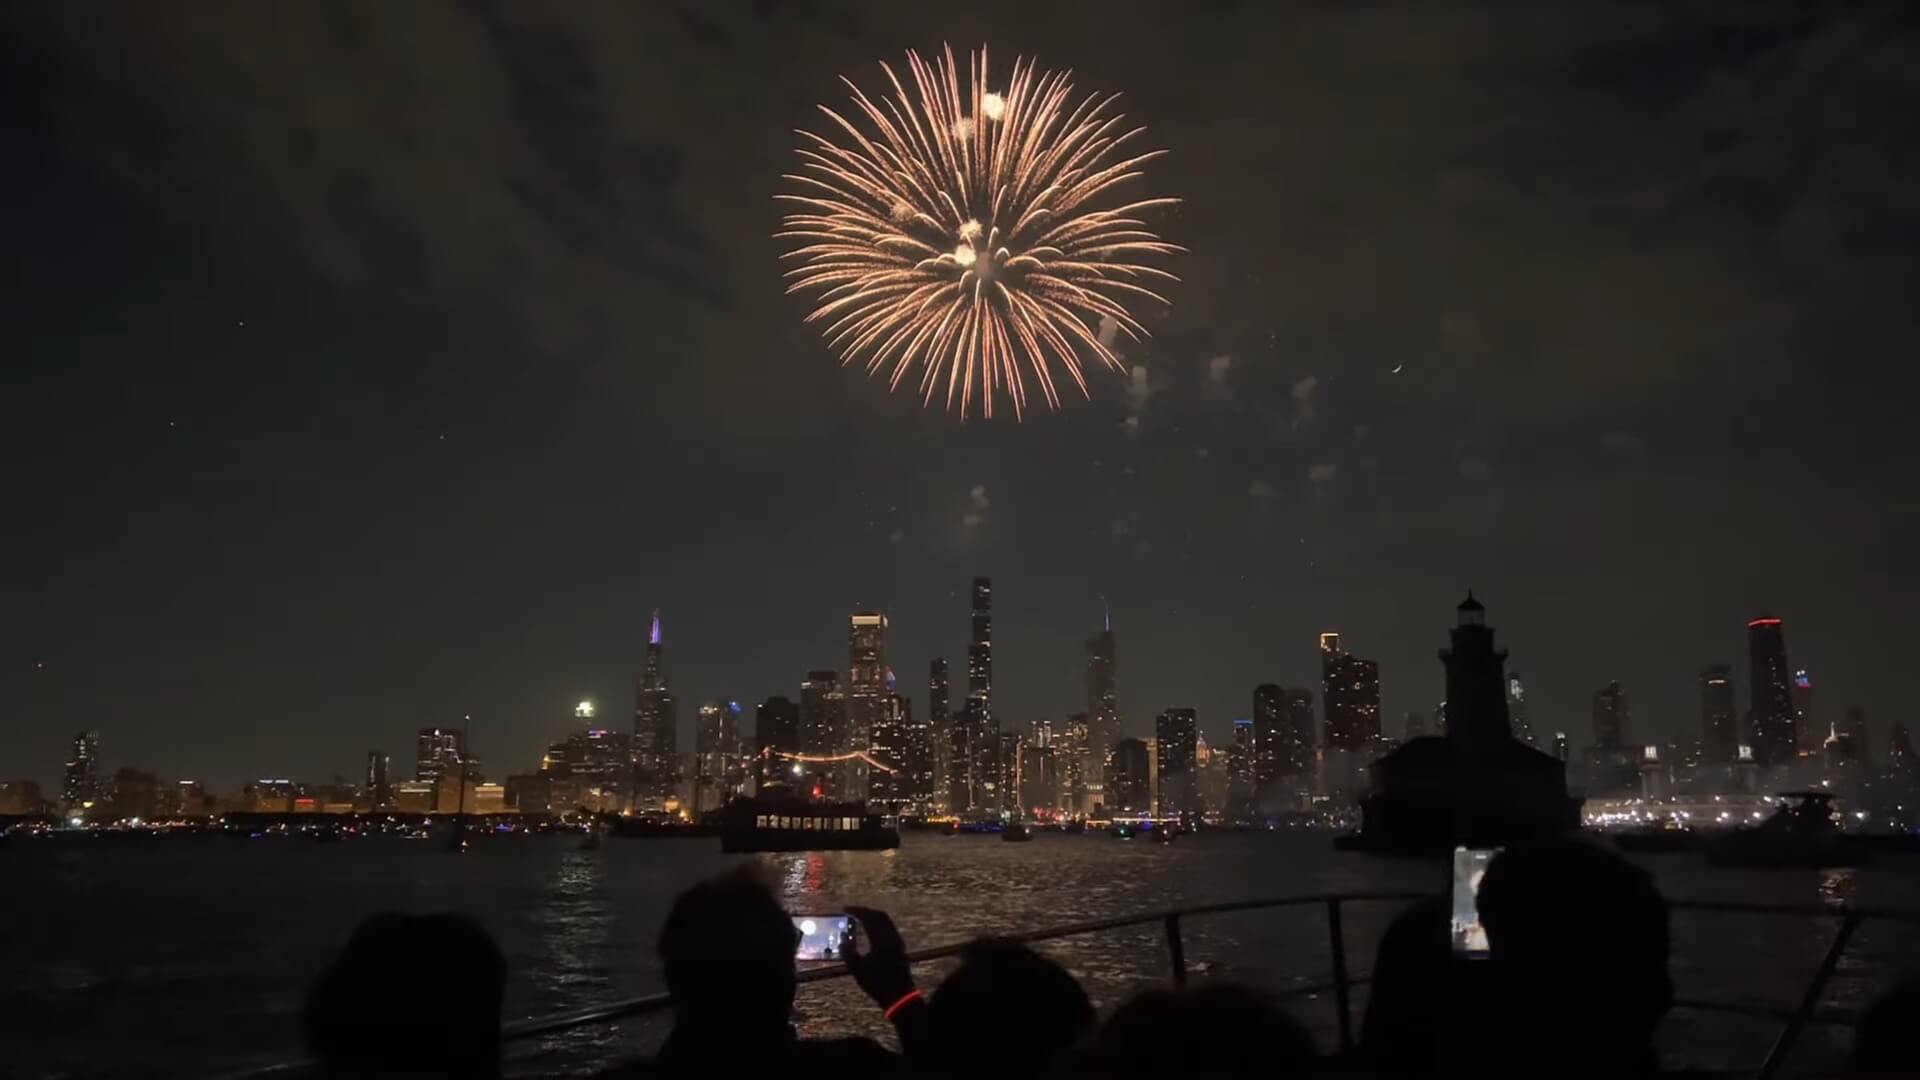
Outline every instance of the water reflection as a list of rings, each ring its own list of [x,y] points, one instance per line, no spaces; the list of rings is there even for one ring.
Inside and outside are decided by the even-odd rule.
[[[1856,871],[1852,868],[1831,868],[1821,871],[1818,886],[1818,893],[1821,902],[1830,907],[1843,907],[1854,902],[1857,884]]]

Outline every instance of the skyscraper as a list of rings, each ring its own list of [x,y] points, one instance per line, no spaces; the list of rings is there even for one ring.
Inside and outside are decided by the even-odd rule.
[[[905,749],[900,788],[904,812],[923,818],[933,813],[938,790],[935,781],[936,742],[930,722],[923,716],[916,721],[909,696],[892,691],[894,684],[890,674],[889,681],[889,722],[905,730]]]
[[[1756,763],[1765,766],[1786,761],[1794,755],[1797,746],[1794,702],[1781,618],[1762,615],[1748,623],[1750,696],[1748,719],[1749,742]]]
[[[1612,681],[1592,695],[1592,709],[1593,745],[1597,748],[1613,750],[1625,747],[1630,736],[1630,710],[1627,696],[1619,681]]]
[[[1356,657],[1343,648],[1337,631],[1320,634],[1325,744],[1328,748],[1359,751],[1373,747],[1380,734],[1380,688],[1377,662]]]
[[[62,792],[63,810],[70,815],[86,808],[88,804],[101,801],[103,795],[99,780],[99,733],[91,731],[82,731],[75,736],[69,760],[65,764]]]
[[[1731,664],[1711,664],[1703,670],[1700,677],[1701,707],[1701,745],[1704,760],[1718,764],[1730,764],[1736,759],[1739,740],[1739,728],[1735,703]]]
[[[1115,743],[1106,766],[1104,787],[1108,797],[1107,808],[1110,813],[1138,814],[1147,812],[1151,805],[1149,752],[1145,741],[1135,738],[1121,738]]]
[[[365,790],[370,809],[376,811],[385,809],[389,802],[391,793],[389,773],[390,761],[389,755],[379,750],[369,750],[367,758]]]
[[[846,694],[841,686],[838,672],[829,668],[809,671],[801,685],[799,709],[802,752],[810,755],[831,756],[840,754],[849,741]],[[842,775],[827,762],[807,765],[806,773],[817,776],[822,795],[835,799],[844,797],[836,787]]]
[[[906,813],[917,800],[922,804],[917,813],[924,813],[925,791],[917,784],[918,772],[924,769],[924,751],[916,751],[909,701],[895,691],[895,680],[890,669],[886,672],[884,696],[880,699],[877,719],[873,722],[869,753],[886,768],[875,767],[869,771],[868,798],[874,804],[894,814]]]
[[[1528,746],[1535,746],[1535,740],[1529,717],[1525,688],[1518,672],[1508,672],[1506,680],[1506,702],[1512,737]]]
[[[1158,798],[1162,813],[1183,813],[1198,810],[1197,767],[1198,734],[1196,709],[1188,707],[1175,707],[1164,710],[1157,719],[1155,737],[1159,785]]]
[[[1254,778],[1257,788],[1264,794],[1279,780],[1307,776],[1314,764],[1315,730],[1311,691],[1286,689],[1274,684],[1263,684],[1255,689],[1253,698],[1254,752]]]
[[[709,701],[700,705],[696,735],[693,813],[698,815],[722,808],[735,796],[743,792],[745,781],[739,727],[741,708],[736,702]]]
[[[1804,669],[1795,669],[1791,682],[1795,716],[1796,748],[1802,752],[1813,752],[1821,749],[1830,731],[1830,725],[1818,722],[1814,712],[1813,688],[1808,672]]]
[[[633,809],[659,809],[672,793],[677,778],[677,703],[669,688],[662,664],[663,642],[660,613],[656,608],[652,614],[644,669],[637,686],[632,739],[634,758]]]
[[[755,732],[757,773],[760,787],[765,788],[777,783],[784,786],[791,785],[793,763],[782,755],[802,752],[800,710],[793,702],[783,696],[771,696],[756,707]]]
[[[1244,822],[1256,818],[1256,785],[1255,774],[1256,752],[1256,730],[1251,716],[1234,719],[1233,730],[1233,741],[1226,751],[1228,767],[1227,814],[1229,821]]]
[[[1106,758],[1121,732],[1122,720],[1117,698],[1117,658],[1116,643],[1109,612],[1103,611],[1102,630],[1087,640],[1088,663],[1086,673],[1086,737],[1081,756],[1081,772],[1086,791],[1085,798],[1090,802],[1104,802],[1103,791]]]
[[[997,813],[1002,808],[999,775],[1001,758],[999,728],[992,709],[992,678],[993,670],[991,625],[992,591],[989,577],[976,577],[972,584],[971,626],[968,653],[968,692],[964,712],[964,722],[967,728],[968,788],[964,811]]]
[[[964,760],[964,749],[956,755],[955,730],[950,711],[949,663],[945,658],[936,657],[930,662],[928,691],[927,728],[932,744],[932,790],[933,810],[938,813],[950,813],[956,805],[956,760]]]
[[[847,744],[836,749],[832,753],[873,752],[876,728],[885,720],[888,704],[890,671],[886,663],[886,640],[888,621],[884,614],[876,612],[858,612],[851,615],[849,627],[849,659],[846,706],[848,721]],[[839,797],[855,801],[867,799],[870,781],[869,766],[858,757],[839,764]],[[904,750],[903,742],[895,747],[897,753]],[[897,768],[898,762],[882,757]]]
[[[464,734],[462,730],[449,727],[430,727],[421,729],[417,732],[414,777],[415,781],[436,783],[444,776],[460,776],[464,755]]]
[[[1856,705],[1846,709],[1842,719],[1837,726],[1838,733],[1850,743],[1854,754],[1862,764],[1870,768],[1873,760],[1868,736],[1867,718],[1864,710]]]

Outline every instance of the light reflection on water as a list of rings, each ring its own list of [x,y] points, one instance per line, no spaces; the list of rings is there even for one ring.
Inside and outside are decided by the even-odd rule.
[[[18,847],[0,856],[16,915],[1,932],[11,963],[0,967],[0,1044],[22,1048],[8,1064],[22,1076],[118,1066],[147,1075],[202,1075],[225,1065],[282,1059],[297,1050],[296,1010],[305,986],[361,918],[377,910],[462,911],[499,938],[509,963],[508,1018],[553,1012],[660,989],[653,939],[675,893],[697,879],[748,862],[759,865],[794,910],[839,911],[854,903],[890,911],[913,948],[1184,904],[1334,891],[1442,889],[1447,877],[1441,865],[1333,853],[1323,835],[1209,834],[1166,845],[1044,833],[1028,844],[1005,844],[990,836],[909,835],[899,851],[721,856],[712,840],[617,840],[585,852],[575,837],[492,837],[461,858],[428,845],[372,840],[333,845],[179,839],[115,851]],[[1674,981],[1680,996],[1791,1005],[1825,949],[1832,923],[1676,912]],[[1326,978],[1331,965],[1322,906],[1190,920],[1182,929],[1191,970],[1276,990]],[[1809,904],[1853,903],[1920,910],[1920,877],[1895,861],[1847,871],[1711,869],[1694,857],[1643,857],[1669,896]],[[1154,925],[1044,944],[1106,1007],[1168,974],[1162,931]],[[583,1072],[644,1051],[658,1040],[667,1019],[579,1030],[513,1050],[514,1073]],[[1891,974],[1920,955],[1905,928],[1867,923],[1835,982],[1828,1005],[1856,1009]],[[1753,1064],[1773,1032],[1705,1014],[1675,1014],[1665,1041],[1692,1064]],[[848,980],[803,987],[798,1021],[807,1033],[878,1031],[878,1018]],[[1350,969],[1363,974],[1394,907],[1366,904],[1346,911]],[[1292,1009],[1330,1045],[1334,1029],[1330,1002],[1295,1001]],[[1820,1029],[1809,1034],[1810,1051],[1834,1050],[1840,1037]],[[139,894],[143,917],[129,919],[122,897]],[[929,964],[921,978],[934,986],[943,968]]]

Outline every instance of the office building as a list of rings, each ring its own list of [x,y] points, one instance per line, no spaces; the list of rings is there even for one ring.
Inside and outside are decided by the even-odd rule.
[[[1846,709],[1837,726],[1838,734],[1848,742],[1856,759],[1869,769],[1872,765],[1873,757],[1870,748],[1866,714],[1862,708],[1854,706]]]
[[[1158,784],[1156,793],[1161,814],[1196,812],[1199,808],[1197,766],[1198,735],[1196,710],[1188,707],[1174,707],[1164,710],[1157,719],[1155,735]]]
[[[1275,785],[1292,786],[1289,782],[1311,775],[1315,766],[1315,721],[1312,692],[1307,690],[1291,690],[1272,684],[1263,684],[1254,690],[1253,711],[1256,785],[1263,793]]]
[[[763,790],[774,786],[791,787],[792,769],[797,765],[788,755],[802,752],[800,709],[794,702],[782,696],[770,696],[756,707],[755,730],[755,770],[758,787]]]
[[[846,688],[846,708],[848,720],[847,744],[837,749],[834,754],[872,753],[876,728],[884,721],[888,706],[890,670],[886,662],[887,616],[878,612],[856,612],[849,619],[849,661]],[[862,758],[853,757],[834,766],[840,777],[836,787],[840,797],[852,801],[864,801],[869,797],[870,768]]]
[[[697,817],[722,808],[734,797],[744,793],[746,781],[740,731],[741,708],[736,702],[708,701],[699,707],[695,744],[692,813]]]
[[[1089,790],[1088,771],[1092,756],[1088,748],[1090,736],[1088,713],[1073,713],[1067,717],[1061,729],[1052,735],[1052,744],[1058,784],[1056,808],[1067,814],[1086,814],[1098,802],[1102,784],[1094,782]]]
[[[935,779],[935,772],[938,742],[926,717],[914,718],[910,697],[890,690],[888,714],[889,723],[905,731],[905,757],[900,789],[903,797],[903,812],[915,817],[924,818],[934,814],[939,787]],[[888,685],[891,689],[895,685],[890,674]]]
[[[1002,760],[1000,730],[993,711],[992,694],[993,672],[991,622],[992,594],[990,578],[973,578],[968,662],[968,685],[962,720],[967,729],[965,802],[955,812],[978,814],[997,814],[1002,808],[1003,788],[999,782]]]
[[[1233,740],[1225,752],[1228,781],[1226,796],[1226,815],[1230,822],[1245,822],[1253,820],[1257,815],[1257,791],[1255,770],[1257,757],[1256,729],[1252,717],[1244,717],[1233,720]]]
[[[380,750],[370,750],[367,757],[365,785],[365,794],[370,810],[377,811],[385,809],[390,798],[390,756]]]
[[[1785,647],[1782,619],[1763,615],[1748,623],[1749,676],[1750,684],[1747,744],[1753,747],[1753,760],[1762,767],[1783,763],[1793,757],[1798,747],[1792,680]]]
[[[663,664],[663,640],[660,612],[656,608],[652,613],[644,667],[636,688],[636,699],[631,741],[634,757],[632,768],[633,810],[660,809],[673,794],[678,779],[677,702],[670,690]]]
[[[929,664],[928,702],[926,726],[932,746],[932,811],[938,814],[950,814],[955,804],[955,730],[950,710],[949,661],[936,656]]]
[[[1507,674],[1506,689],[1507,708],[1512,737],[1524,745],[1531,747],[1535,745],[1535,738],[1531,725],[1525,687],[1518,672],[1511,672]]]
[[[1794,703],[1796,746],[1800,753],[1811,753],[1822,750],[1830,731],[1831,725],[1819,721],[1814,714],[1813,689],[1809,673],[1804,669],[1796,669],[1793,674],[1791,684],[1791,696]]]
[[[575,721],[584,726],[548,746],[539,771],[547,783],[545,792],[552,812],[614,813],[629,808],[628,787],[633,778],[633,735],[592,726],[596,714],[591,702],[582,702],[574,712]]]
[[[1021,813],[1032,816],[1044,817],[1056,811],[1059,799],[1058,760],[1055,747],[1049,743],[1024,742],[1018,749],[1018,769],[1017,774],[1018,808]]]
[[[870,754],[879,764],[869,769],[868,798],[875,807],[896,814],[924,814],[926,793],[919,783],[917,773],[925,768],[924,751],[917,751],[909,701],[897,692],[894,678],[890,669],[885,676],[885,694],[872,730]]]
[[[1380,688],[1377,662],[1354,656],[1345,650],[1337,632],[1324,632],[1319,638],[1324,716],[1324,744],[1327,748],[1360,752],[1373,750],[1380,735]]]
[[[1150,812],[1152,800],[1150,784],[1151,756],[1146,742],[1137,738],[1123,738],[1116,741],[1107,761],[1104,787],[1108,797],[1107,809],[1110,814],[1138,815]]]
[[[1882,774],[1894,793],[1908,797],[1920,789],[1920,756],[1917,756],[1907,728],[1903,723],[1896,721],[1890,726],[1885,768]]]
[[[458,777],[462,775],[465,758],[465,735],[463,730],[449,727],[428,727],[417,731],[414,776],[415,781],[436,784],[444,777]]]
[[[1106,758],[1115,742],[1120,738],[1122,718],[1117,695],[1117,646],[1109,611],[1103,611],[1102,630],[1086,642],[1088,657],[1085,682],[1086,739],[1082,748],[1080,769],[1084,791],[1082,797],[1090,811],[1093,804],[1102,802]]]
[[[62,789],[62,811],[69,816],[77,816],[103,798],[99,777],[99,733],[92,731],[82,731],[74,738],[69,758],[65,765]]]
[[[1592,699],[1592,713],[1593,747],[1612,750],[1627,746],[1630,735],[1630,709],[1627,695],[1618,681],[1612,681],[1594,693]]]
[[[802,753],[815,757],[832,757],[843,753],[852,740],[848,724],[846,695],[836,670],[816,669],[808,672],[800,688],[800,726]],[[836,786],[845,778],[832,762],[807,762],[803,773],[814,781],[802,787],[817,788],[823,798],[840,800],[846,797]]]
[[[1706,763],[1727,764],[1736,760],[1739,736],[1732,670],[1729,664],[1712,664],[1703,669],[1700,676],[1701,717],[1700,722],[1701,757]]]

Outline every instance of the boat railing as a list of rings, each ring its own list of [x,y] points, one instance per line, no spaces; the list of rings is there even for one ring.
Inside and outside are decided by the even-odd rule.
[[[1163,931],[1170,981],[1184,985],[1189,974],[1184,935],[1185,922],[1198,918],[1262,910],[1319,906],[1324,910],[1332,965],[1329,978],[1286,989],[1282,996],[1295,997],[1332,993],[1341,1051],[1351,1050],[1355,1042],[1351,991],[1370,982],[1370,975],[1353,973],[1348,964],[1343,917],[1346,904],[1406,902],[1432,898],[1431,892],[1351,892],[1251,899],[1154,910],[996,936],[999,940],[1031,944],[1159,923]],[[1677,997],[1672,1007],[1774,1020],[1782,1025],[1755,1074],[1761,1080],[1775,1077],[1809,1024],[1853,1026],[1852,1014],[1820,1010],[1819,1003],[1860,923],[1872,919],[1920,926],[1920,912],[1850,906],[1768,904],[1733,901],[1668,901],[1674,911],[1813,917],[1836,923],[1820,962],[1792,1008],[1741,1002],[1717,1001]],[[667,993],[654,993],[504,1024],[503,1040],[517,1042],[665,1011],[672,1004]],[[229,1080],[282,1080],[307,1073],[306,1062],[290,1062],[235,1074]],[[969,943],[960,942],[910,952],[909,962],[916,965],[960,955]],[[800,970],[797,981],[807,983],[838,979],[851,974],[843,963]]]

